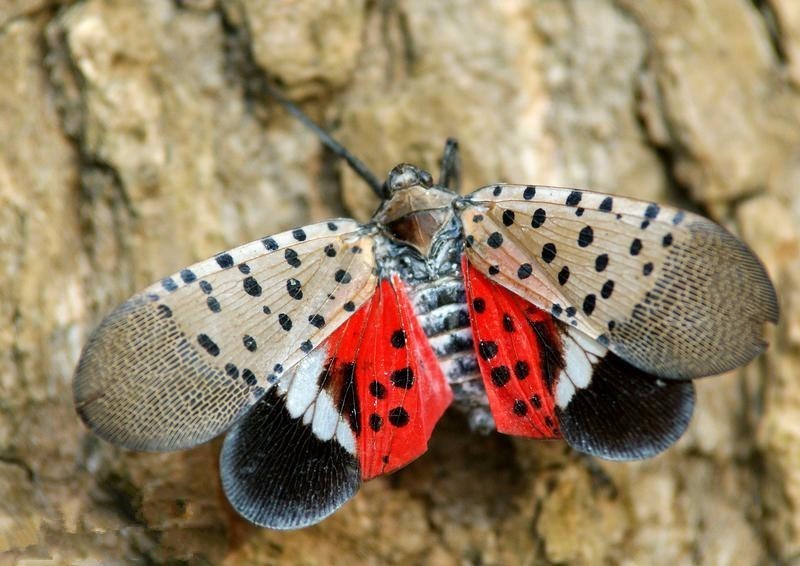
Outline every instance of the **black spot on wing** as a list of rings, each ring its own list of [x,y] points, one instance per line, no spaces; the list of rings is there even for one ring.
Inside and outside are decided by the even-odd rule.
[[[560,341],[552,333],[548,326],[541,322],[534,322],[530,324],[537,342],[540,357],[539,361],[543,379],[548,392],[553,393],[556,379],[559,372],[564,365],[563,356],[560,346]]]
[[[339,379],[334,379],[331,383],[340,383],[339,391],[332,392],[336,405],[340,407],[341,414],[347,418],[350,427],[357,436],[361,434],[360,407],[360,403],[355,385],[356,375],[356,365],[352,362],[346,362],[338,369],[341,373]],[[327,368],[326,369],[326,375],[321,377],[321,380],[327,378]],[[332,367],[330,362],[327,367]]]
[[[578,389],[564,409],[556,408],[562,435],[569,444],[581,452],[612,460],[631,460],[649,458],[669,447],[681,437],[689,423],[694,408],[694,387],[690,381],[660,380],[636,368],[610,352],[595,366],[589,386],[585,389]]]
[[[293,529],[315,524],[331,514],[355,494],[360,484],[360,473],[357,460],[334,440],[322,441],[314,435],[310,426],[303,425],[301,419],[292,419],[285,408],[284,402],[272,388],[231,430],[224,441],[220,464],[223,489],[234,508],[249,521],[261,526],[278,529]]]
[[[227,253],[223,253],[216,256],[215,259],[220,268],[225,269],[232,267],[234,263],[231,255]]]
[[[582,194],[579,190],[572,190],[564,202],[568,206],[577,206],[582,199]]]

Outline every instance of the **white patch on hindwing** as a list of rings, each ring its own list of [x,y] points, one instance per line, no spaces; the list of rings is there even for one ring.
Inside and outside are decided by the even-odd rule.
[[[348,453],[355,454],[355,437],[347,421],[343,418],[332,397],[326,390],[319,387],[319,376],[323,372],[327,358],[327,350],[323,345],[310,353],[289,373],[282,378],[277,386],[280,393],[284,396],[286,409],[291,417],[297,419],[302,417],[301,423],[305,426],[311,426],[313,433],[322,441],[336,440]]]
[[[567,327],[562,337],[564,362],[564,368],[559,372],[556,385],[555,398],[557,406],[564,410],[567,406],[578,389],[585,389],[590,385],[594,367],[607,353],[607,349],[579,331]]]
[[[279,390],[285,397],[285,407],[292,418],[300,418],[319,395],[318,378],[323,369],[326,353],[325,348],[319,348],[309,354],[297,365],[295,370],[287,378],[280,381]]]

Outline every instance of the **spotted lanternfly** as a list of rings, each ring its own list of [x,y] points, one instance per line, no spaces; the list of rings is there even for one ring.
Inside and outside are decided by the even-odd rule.
[[[721,373],[745,364],[764,349],[763,325],[779,318],[775,291],[761,263],[745,245],[720,226],[696,214],[661,205],[587,191],[531,185],[495,184],[459,197],[456,143],[447,143],[440,182],[412,164],[397,165],[381,185],[330,137],[322,140],[348,161],[384,199],[368,225],[340,218],[302,227],[240,246],[170,275],[128,300],[106,317],[83,350],[74,381],[75,404],[83,421],[105,440],[134,450],[177,450],[201,444],[227,431],[221,454],[222,486],[233,507],[248,520],[270,528],[291,529],[318,523],[352,497],[362,481],[399,469],[425,452],[433,427],[450,405],[466,413],[473,428],[541,439],[562,438],[578,451],[615,461],[648,458],[672,445],[687,428],[694,405],[693,378]]]

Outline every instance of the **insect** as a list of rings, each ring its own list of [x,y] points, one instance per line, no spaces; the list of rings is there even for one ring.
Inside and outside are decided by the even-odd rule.
[[[352,164],[383,199],[370,223],[341,218],[304,226],[234,248],[168,276],[120,305],[104,319],[84,348],[73,383],[77,413],[94,432],[110,442],[133,450],[174,450],[192,447],[225,433],[220,462],[223,489],[234,508],[252,523],[278,529],[300,528],[321,521],[354,495],[362,481],[397,470],[424,453],[436,422],[450,405],[464,412],[475,429],[542,439],[562,438],[580,452],[616,461],[648,458],[674,444],[687,427],[694,407],[693,378],[724,372],[745,364],[764,349],[763,325],[779,318],[775,291],[761,263],[745,245],[720,226],[696,214],[661,205],[587,191],[532,185],[493,184],[461,197],[454,189],[458,183],[457,144],[447,142],[440,181],[411,164],[397,165],[382,184],[330,138],[325,142]]]

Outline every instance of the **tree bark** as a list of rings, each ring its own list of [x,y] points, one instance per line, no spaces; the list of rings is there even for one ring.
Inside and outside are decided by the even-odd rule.
[[[800,4],[793,0],[542,0],[531,2],[308,0],[303,2],[239,0],[12,0],[0,6],[0,364],[0,564],[31,558],[210,563],[323,564],[353,558],[365,563],[498,564],[761,564],[800,561]],[[707,214],[747,241],[763,260],[779,289],[782,323],[768,331],[769,350],[743,370],[699,383],[696,415],[684,439],[659,457],[640,463],[609,463],[580,456],[563,443],[473,435],[458,414],[444,416],[424,457],[396,474],[370,482],[341,511],[317,526],[293,533],[254,528],[237,517],[223,498],[217,475],[218,441],[180,454],[131,454],[101,442],[84,428],[72,408],[71,375],[88,333],[114,305],[159,277],[239,243],[338,214],[366,220],[378,203],[370,190],[263,92],[267,76],[381,176],[402,160],[435,171],[446,136],[461,141],[464,190],[500,181],[582,187],[678,205]]]

